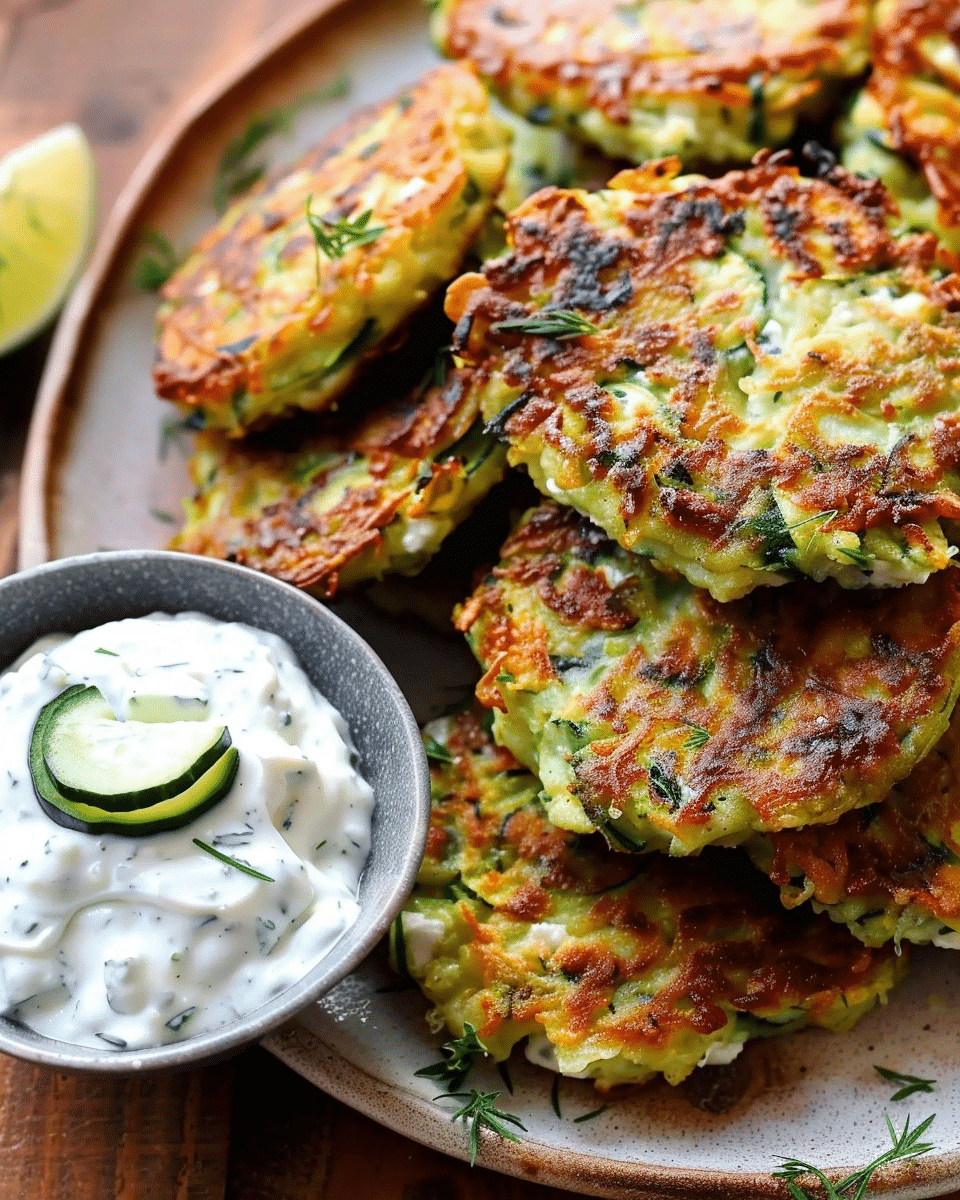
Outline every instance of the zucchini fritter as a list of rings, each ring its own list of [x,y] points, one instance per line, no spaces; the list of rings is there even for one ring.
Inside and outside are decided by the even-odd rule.
[[[457,323],[453,350],[475,369],[485,418],[511,442],[510,461],[526,465],[540,491],[574,505],[627,547],[673,567],[723,601],[797,576],[834,577],[846,588],[919,582],[951,562],[941,520],[960,516],[960,277],[931,268],[932,236],[893,237],[888,229],[889,197],[879,182],[859,180],[822,155],[820,179],[805,179],[775,156],[719,179],[677,178],[675,162],[620,173],[605,192],[542,190],[509,216],[509,252],[450,285],[445,311]]]
[[[206,425],[234,436],[297,408],[319,410],[333,405],[367,360],[385,347],[394,331],[455,273],[499,190],[507,167],[509,134],[490,114],[484,89],[467,66],[440,67],[385,104],[356,114],[302,158],[234,203],[163,289],[154,377],[158,394],[202,412]],[[317,223],[344,221],[363,235],[329,254],[317,246],[307,214]]]
[[[757,837],[747,846],[755,862],[780,886],[783,902],[792,907],[809,899],[869,945],[879,945],[888,940],[934,943],[960,949],[960,717],[956,709],[949,729],[937,745],[882,802],[845,815],[835,823]]]
[[[482,428],[477,403],[464,372],[452,372],[443,385],[375,410],[348,434],[314,436],[291,451],[231,440],[216,432],[201,433],[189,466],[198,492],[186,503],[187,521],[171,548],[240,562],[328,598],[339,588],[391,572],[415,572],[438,549],[441,542],[505,473],[505,451]]]
[[[474,713],[428,725],[427,732],[454,761],[432,763],[433,808],[426,855],[414,893],[393,930],[394,964],[413,976],[435,1006],[430,1023],[461,1035],[469,1022],[496,1060],[503,1060],[518,1041],[529,1037],[528,1056],[565,1074],[594,1079],[601,1088],[648,1079],[658,1071],[676,1085],[702,1061],[729,1062],[747,1038],[788,1033],[807,1025],[845,1031],[890,988],[904,969],[891,950],[868,950],[841,928],[805,910],[789,913],[778,905],[775,890],[734,851],[711,851],[693,862],[611,853],[600,838],[571,835],[549,824],[537,798],[540,783],[487,737]]]
[[[877,7],[873,44],[873,71],[865,89],[840,127],[844,165],[855,172],[881,178],[898,202],[905,228],[932,230],[953,254],[960,254],[960,9],[955,0],[881,0]]]
[[[534,122],[553,124],[599,145],[606,153],[636,161],[675,153],[689,163],[747,161],[760,147],[780,145],[791,137],[799,115],[819,115],[841,79],[855,76],[867,66],[868,0],[627,0],[439,0],[433,31],[443,51],[453,57],[470,59],[507,105]]]
[[[694,853],[712,841],[735,844],[754,832],[836,820],[843,812],[881,799],[944,734],[960,685],[960,584],[954,571],[938,573],[922,586],[850,593],[829,584],[758,590],[740,601],[720,604],[679,577],[668,577],[620,547],[572,510],[546,504],[528,513],[502,550],[501,562],[459,610],[456,621],[486,672],[476,690],[481,703],[496,708],[494,736],[544,781],[546,813],[556,825],[579,832],[601,831],[618,849]]]

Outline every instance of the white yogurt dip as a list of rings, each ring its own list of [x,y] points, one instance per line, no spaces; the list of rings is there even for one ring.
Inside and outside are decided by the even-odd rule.
[[[207,1032],[259,1007],[303,977],[355,920],[359,878],[368,855],[373,794],[356,770],[346,722],[309,682],[286,643],[271,634],[195,614],[157,615],[103,625],[66,639],[45,638],[0,678],[0,726],[4,730],[0,786],[0,1010],[46,1036],[83,1046],[143,1049]],[[60,826],[43,812],[34,793],[28,762],[29,743],[39,710],[72,683],[97,686],[123,721],[133,696],[139,712],[151,697],[177,697],[213,723],[226,725],[239,754],[239,768],[229,792],[219,803],[180,829],[136,837],[78,832]],[[220,861],[193,843],[195,838],[269,878],[269,882]]]

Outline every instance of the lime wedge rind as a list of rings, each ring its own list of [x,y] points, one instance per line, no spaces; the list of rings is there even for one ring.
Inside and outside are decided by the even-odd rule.
[[[59,311],[86,258],[94,225],[94,166],[88,143],[77,125],[63,125],[0,158],[0,355],[14,349],[39,331]]]

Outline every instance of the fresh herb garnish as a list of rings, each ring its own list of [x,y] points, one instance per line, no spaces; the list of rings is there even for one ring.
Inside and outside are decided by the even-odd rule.
[[[221,155],[214,180],[212,200],[217,211],[222,213],[233,198],[251,187],[266,174],[267,166],[263,160],[252,161],[251,156],[274,134],[290,131],[295,113],[314,103],[323,103],[342,98],[349,92],[350,82],[348,76],[342,75],[329,85],[300,98],[286,108],[274,110],[253,119],[238,136],[229,142]]]
[[[96,654],[106,655],[114,657],[120,657],[117,653],[101,647],[98,647],[95,651]]]
[[[699,749],[709,741],[711,735],[708,730],[697,724],[689,720],[683,719],[683,723],[691,729],[691,733],[684,745],[684,749],[691,750]]]
[[[167,511],[157,508],[151,507],[148,511],[153,518],[161,523],[174,525],[178,523],[177,518],[172,514]]]
[[[507,1122],[526,1132],[525,1127],[518,1117],[495,1107],[495,1102],[500,1096],[499,1092],[484,1093],[474,1089],[467,1093],[445,1093],[433,1099],[437,1100],[449,1098],[467,1101],[463,1106],[450,1116],[451,1121],[462,1120],[470,1123],[469,1143],[470,1147],[470,1165],[474,1166],[478,1152],[480,1130],[484,1127],[504,1139],[519,1143],[521,1139],[502,1123]]]
[[[186,1022],[196,1011],[196,1006],[191,1006],[177,1014],[166,1023],[166,1027],[175,1032],[178,1032]]]
[[[389,938],[392,955],[397,973],[406,981],[411,983],[415,982],[409,968],[409,960],[403,922],[403,914],[401,911],[391,924]]]
[[[869,569],[873,563],[872,555],[858,548],[839,547],[839,552],[846,556],[856,565],[862,569]]]
[[[245,863],[222,853],[212,846],[197,838],[193,838],[192,842],[196,846],[228,866],[231,866],[253,877],[266,882],[275,882],[275,879],[262,873]]]
[[[657,763],[653,761],[648,767],[648,777],[651,790],[670,805],[671,811],[675,811],[682,803],[683,798],[681,785],[676,777]]]
[[[747,527],[765,542],[764,548],[768,563],[786,562],[786,555],[796,550],[797,546],[791,535],[793,531],[813,522],[824,524],[837,515],[837,510],[826,510],[801,519],[789,525],[785,521],[778,504],[774,500],[769,508],[746,522]]]
[[[453,763],[455,760],[448,748],[444,746],[434,738],[432,736],[424,734],[422,739],[427,757],[435,761],[449,763]]]
[[[912,1130],[908,1116],[902,1131],[898,1133],[886,1113],[885,1119],[893,1147],[862,1168],[833,1184],[820,1169],[800,1160],[792,1159],[786,1160],[779,1171],[773,1172],[773,1176],[786,1181],[788,1190],[793,1200],[815,1200],[811,1193],[796,1181],[804,1175],[813,1175],[822,1186],[826,1200],[863,1200],[873,1175],[882,1167],[893,1162],[919,1157],[933,1149],[933,1143],[921,1143],[920,1139],[935,1119],[935,1115],[929,1116]]]
[[[609,1109],[609,1105],[605,1104],[597,1108],[579,1116],[573,1119],[573,1123],[582,1123],[594,1119]]]
[[[874,1064],[874,1069],[882,1078],[892,1083],[902,1085],[890,1098],[892,1102],[898,1102],[917,1092],[933,1092],[937,1081],[933,1079],[925,1079]]]
[[[555,1072],[551,1088],[551,1106],[558,1119],[562,1120],[563,1116],[560,1105],[559,1089],[560,1085],[560,1075]]]
[[[169,239],[160,231],[149,229],[142,233],[142,240],[147,248],[135,265],[133,271],[133,280],[136,285],[146,291],[157,292],[168,280],[179,265],[178,255]]]
[[[560,340],[598,332],[598,326],[580,314],[569,310],[558,309],[544,312],[524,318],[499,321],[492,324],[490,328],[492,332],[516,333],[527,334]]]
[[[487,1055],[488,1051],[478,1037],[474,1026],[468,1022],[464,1022],[464,1034],[445,1043],[441,1048],[442,1059],[438,1062],[416,1071],[415,1076],[434,1079],[447,1086],[448,1091],[452,1093],[461,1087],[474,1065],[474,1059],[477,1054]]]
[[[307,197],[306,210],[306,218],[313,235],[317,257],[317,278],[319,284],[319,254],[321,250],[328,259],[340,259],[351,249],[367,244],[375,240],[386,231],[386,226],[370,226],[369,222],[372,216],[372,209],[367,209],[353,221],[344,218],[337,221],[331,222],[311,211],[312,195]]]

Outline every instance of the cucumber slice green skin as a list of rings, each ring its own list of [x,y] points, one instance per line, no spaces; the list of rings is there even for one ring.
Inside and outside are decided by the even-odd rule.
[[[218,803],[229,792],[239,767],[239,752],[232,745],[204,775],[183,793],[140,810],[128,812],[114,812],[72,801],[59,793],[41,757],[35,769],[31,760],[35,792],[42,808],[57,824],[75,831],[92,834],[110,833],[138,837],[180,828],[188,824]]]
[[[56,712],[55,703],[69,693],[88,690],[82,685],[74,685],[41,710],[33,731],[29,752],[29,765],[35,793],[42,808],[53,821],[66,828],[90,834],[110,833],[138,837],[183,827],[211,808],[228,794],[239,767],[239,752],[231,744],[227,732],[227,747],[202,775],[179,793],[138,809],[116,812],[97,804],[78,802],[64,795],[48,769],[43,749],[45,735],[50,721]]]
[[[34,731],[33,740],[40,739],[46,767],[59,794],[76,803],[111,812],[126,812],[143,809],[181,794],[198,781],[231,745],[231,737],[225,726],[212,727],[200,752],[181,770],[146,787],[126,789],[113,785],[113,779],[85,757],[84,722],[102,719],[105,713],[113,715],[97,687],[74,685],[59,695],[42,710]],[[195,730],[203,737],[204,726],[190,722],[190,734]],[[126,723],[117,722],[118,730]]]

